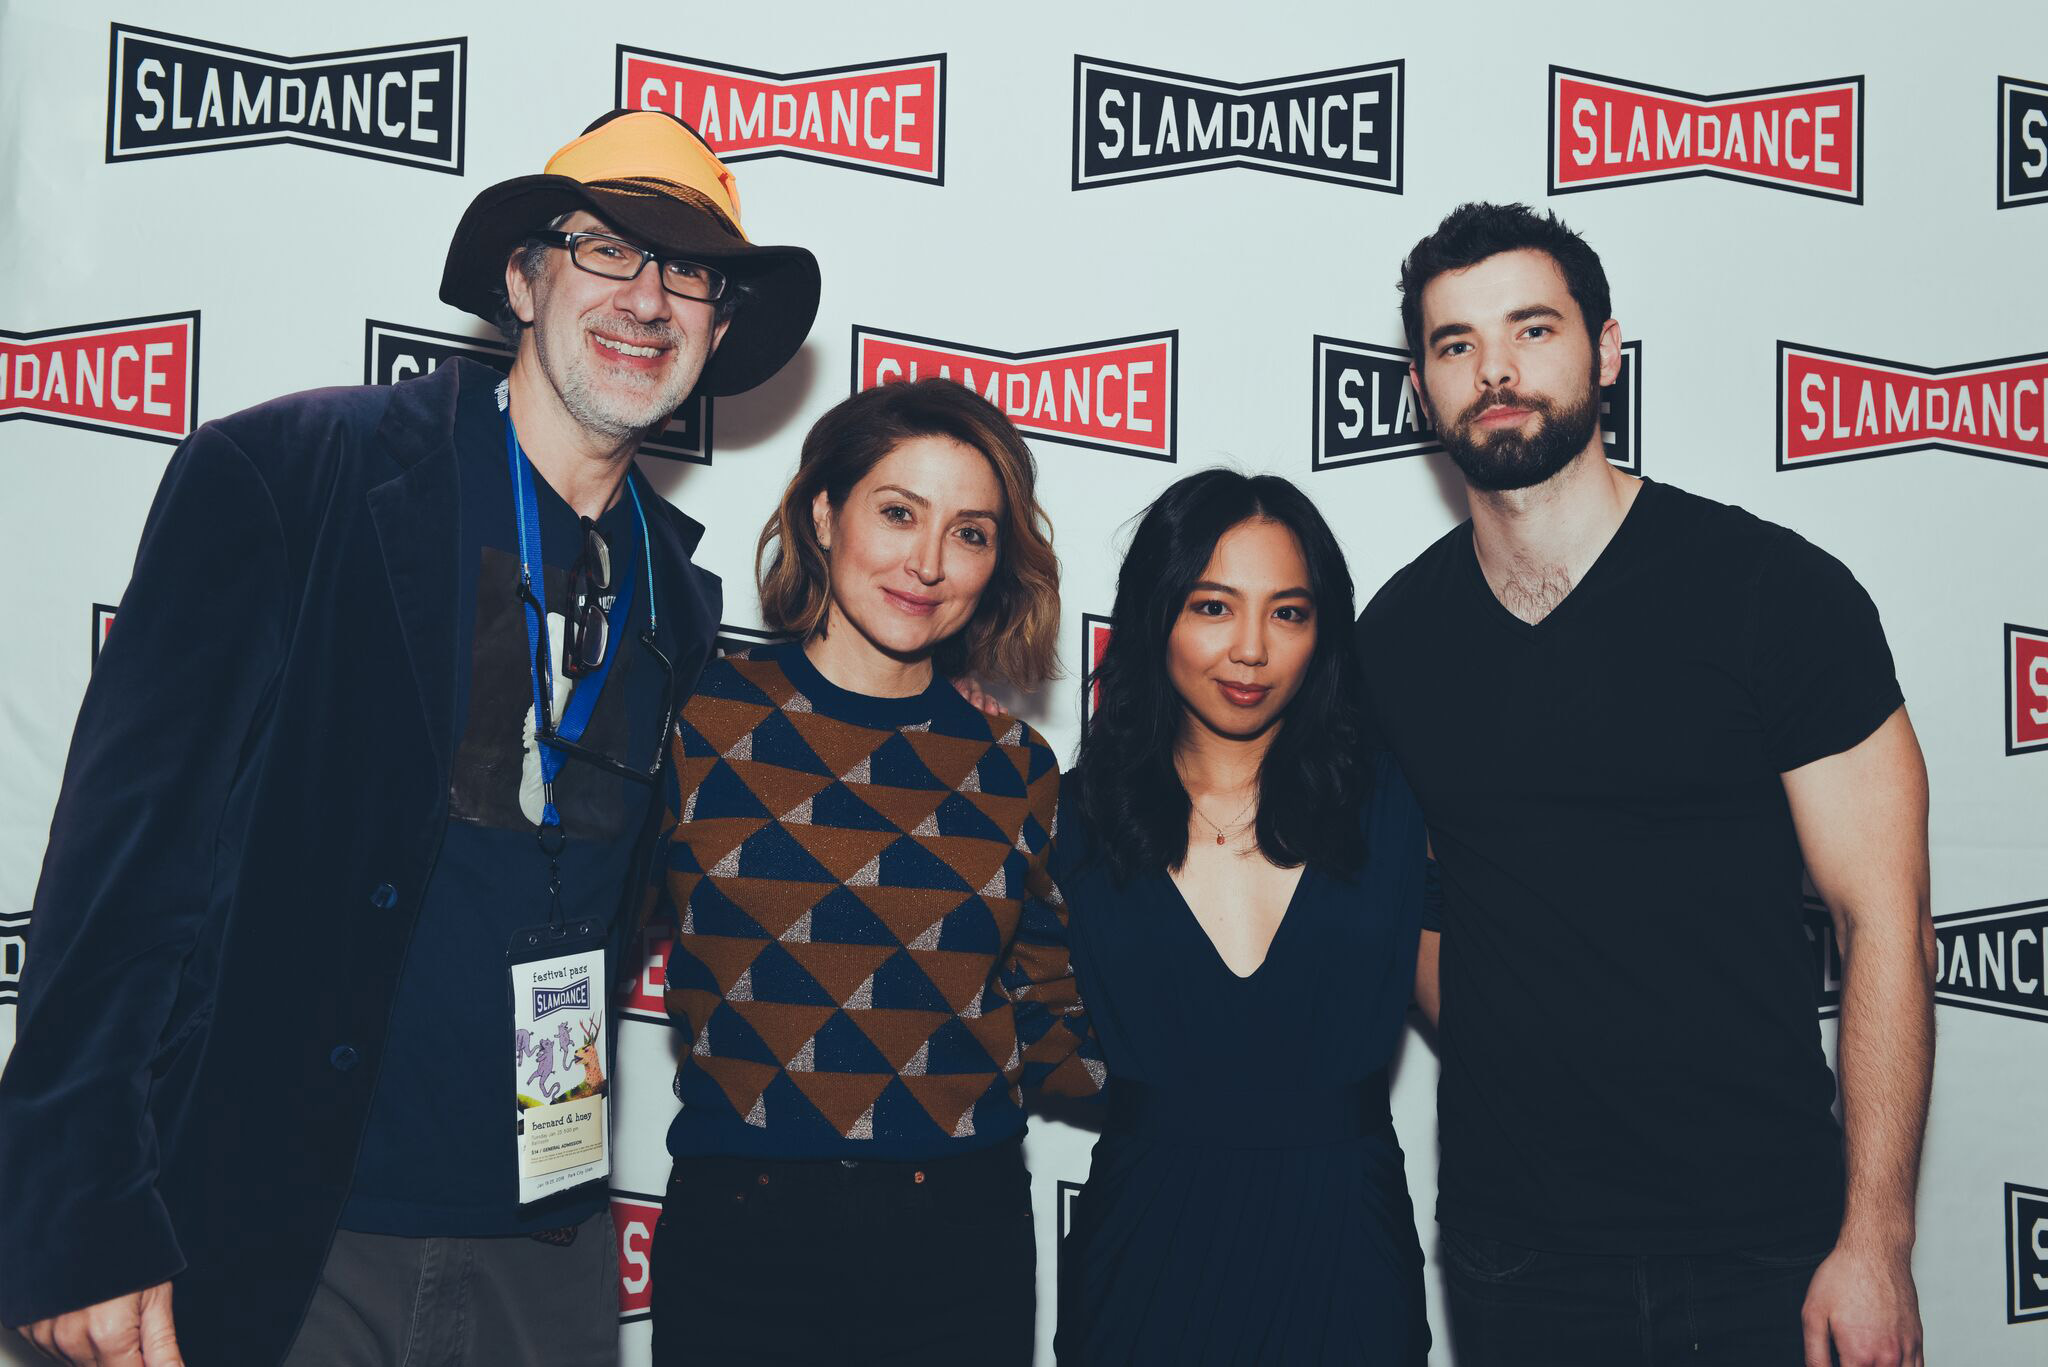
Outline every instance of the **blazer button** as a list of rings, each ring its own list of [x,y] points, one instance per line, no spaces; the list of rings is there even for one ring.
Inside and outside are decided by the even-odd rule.
[[[389,910],[395,907],[399,901],[396,889],[388,883],[381,883],[373,891],[370,899],[373,906],[380,910]]]
[[[344,1073],[354,1068],[360,1060],[360,1055],[354,1047],[345,1044],[335,1047],[330,1054],[330,1064],[336,1071]]]

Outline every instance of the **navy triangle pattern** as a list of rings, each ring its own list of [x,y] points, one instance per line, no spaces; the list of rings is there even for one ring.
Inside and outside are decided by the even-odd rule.
[[[926,1072],[933,1075],[987,1074],[998,1069],[1003,1060],[992,1060],[987,1051],[959,1019],[954,1018],[941,1025],[929,1038],[927,1045]]]
[[[716,659],[707,663],[699,675],[693,691],[698,695],[771,707],[777,706],[774,700],[739,673],[729,660]]]
[[[692,818],[700,820],[729,818],[772,819],[775,814],[770,813],[727,763],[720,761],[712,766],[697,790],[696,804],[691,813]]]
[[[877,1132],[898,1136],[908,1143],[923,1146],[950,1141],[950,1133],[941,1129],[900,1079],[892,1078],[875,1103],[875,1128]]]
[[[867,1036],[841,1010],[827,1020],[815,1035],[815,1070],[821,1072],[876,1074],[894,1073],[893,1066]]]
[[[742,1015],[722,1001],[713,1012],[708,1023],[708,1046],[715,1056],[780,1067],[780,1063],[773,1051]]]
[[[951,1015],[952,1009],[940,991],[918,967],[907,950],[900,950],[882,963],[873,976],[872,1005],[877,1008],[933,1011]]]
[[[1027,768],[1028,781],[1034,783],[1056,767],[1056,757],[1049,747],[1035,746],[1030,748]]]
[[[836,887],[812,908],[811,939],[814,943],[869,945],[897,945],[901,939],[858,897],[843,886]]]
[[[947,789],[924,763],[901,733],[893,733],[870,756],[870,784],[919,791],[941,791]]]
[[[848,785],[835,782],[812,798],[812,822],[813,826],[868,831],[896,831],[896,825],[859,798]]]
[[[840,881],[810,854],[784,826],[772,822],[748,837],[739,847],[739,876],[798,882],[834,884]]]
[[[718,886],[718,880],[706,878],[699,881],[690,897],[689,912],[692,932],[699,935],[768,940],[773,938]]]
[[[968,952],[998,955],[1003,947],[1000,929],[992,912],[980,897],[976,896],[947,914],[940,927],[938,948],[945,951]]]
[[[1007,845],[1010,837],[978,807],[959,793],[952,793],[942,802],[935,813],[936,822],[941,835],[980,838]]]
[[[755,761],[806,774],[835,777],[830,769],[801,737],[787,715],[778,710],[767,717],[752,730],[751,758]]]
[[[708,758],[717,756],[720,752],[705,738],[697,728],[685,718],[677,720],[676,739],[683,756],[687,758]]]
[[[950,865],[910,837],[903,837],[884,848],[880,855],[879,876],[883,885],[904,888],[975,892]]]
[[[999,746],[992,746],[975,768],[980,791],[990,795],[1010,797],[1023,797],[1027,795],[1026,786],[1012,761]]]
[[[842,1137],[836,1129],[802,1092],[786,1073],[778,1072],[770,1081],[764,1092],[764,1108],[777,1145],[795,1149],[837,1146]]]
[[[749,969],[754,998],[759,1001],[808,1006],[836,1006],[834,999],[789,953],[779,942],[770,942],[755,956]]]

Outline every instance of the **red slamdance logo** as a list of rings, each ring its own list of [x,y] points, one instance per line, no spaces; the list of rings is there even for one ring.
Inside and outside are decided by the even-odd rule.
[[[618,1245],[620,1322],[626,1324],[651,1317],[651,1250],[655,1226],[662,1212],[661,1198],[613,1189],[610,1193],[610,1207]]]
[[[176,444],[191,433],[196,405],[199,313],[193,312],[27,332],[0,331],[0,421],[22,418]]]
[[[1864,91],[1862,76],[1714,95],[1702,95],[1551,66],[1549,192],[1556,194],[1695,176],[1727,178],[1861,204]]]
[[[2048,421],[2044,421],[2043,399],[2048,392],[2048,352],[1949,367],[1922,367],[1781,341],[1778,345],[1778,467],[1780,471],[1918,450],[1940,448],[2048,469]]]
[[[1003,352],[855,325],[853,330],[854,392],[894,381],[936,377],[952,379],[981,394],[1003,411],[1023,433],[1076,445],[1171,462],[1175,459],[1178,332],[1171,331],[1020,353]]]
[[[670,113],[692,124],[724,161],[784,156],[944,184],[944,54],[783,74],[618,45],[617,106]]]
[[[651,920],[642,931],[641,967],[621,999],[621,1015],[665,1025],[668,1020],[664,1001],[666,965],[673,940],[673,928],[664,920]]]
[[[2006,755],[2010,756],[2032,752],[2048,751],[2048,630],[2008,623],[2005,628]]]

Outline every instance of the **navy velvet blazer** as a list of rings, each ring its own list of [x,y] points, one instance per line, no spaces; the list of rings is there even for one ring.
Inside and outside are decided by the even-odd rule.
[[[456,365],[394,387],[332,389],[291,396],[204,425],[173,456],[144,530],[133,575],[80,710],[31,919],[14,1054],[0,1081],[0,1319],[11,1327],[175,1277],[173,1309],[188,1362],[274,1362],[296,1334],[347,1191],[382,1056],[389,1005],[445,819],[452,746],[457,599]],[[661,598],[690,646],[674,663],[683,695],[712,646],[722,600],[717,578],[689,564],[701,529],[643,486]]]

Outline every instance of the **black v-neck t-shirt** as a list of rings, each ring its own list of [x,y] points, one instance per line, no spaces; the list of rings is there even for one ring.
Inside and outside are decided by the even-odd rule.
[[[1594,1253],[1711,1251],[1803,1238],[1824,1249],[1841,1218],[1844,1172],[1833,1085],[1817,1023],[1815,952],[1802,920],[1802,861],[1780,774],[1864,741],[1903,701],[1875,606],[1844,565],[1789,531],[1740,510],[1646,480],[1611,542],[1560,605],[1534,626],[1507,612],[1484,579],[1466,522],[1388,581],[1358,622],[1372,717],[1420,797],[1443,876],[1439,1220],[1447,1226],[1532,1247]]]

